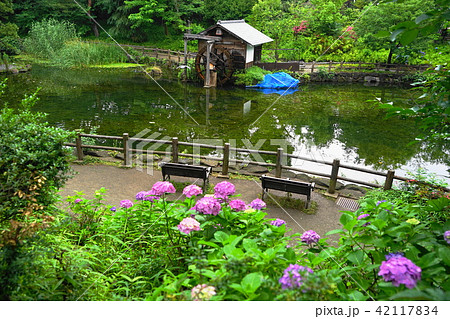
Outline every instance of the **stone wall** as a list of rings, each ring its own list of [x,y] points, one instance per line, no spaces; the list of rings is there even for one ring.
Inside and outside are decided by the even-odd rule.
[[[326,82],[349,83],[367,83],[368,85],[389,84],[406,84],[414,82],[414,80],[405,76],[408,74],[402,73],[356,73],[343,72],[335,73],[321,73],[317,72],[310,74],[309,73],[310,77],[309,81],[314,82]]]

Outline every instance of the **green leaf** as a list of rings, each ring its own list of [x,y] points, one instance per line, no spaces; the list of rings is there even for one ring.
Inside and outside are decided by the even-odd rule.
[[[203,240],[199,240],[198,243],[200,245],[204,245],[216,248],[220,248],[220,246],[213,242]]]
[[[346,225],[349,221],[353,219],[354,218],[350,215],[346,213],[343,213],[340,218],[339,220],[342,225]]]
[[[407,30],[405,31],[400,35],[399,40],[401,44],[406,46],[407,45],[414,41],[417,37],[419,32],[419,29],[415,28],[417,29]]]
[[[439,256],[442,260],[447,266],[450,266],[450,248],[446,247],[442,247],[438,249],[438,254]]]
[[[229,237],[230,236],[226,233],[222,231],[218,231],[214,233],[214,238],[220,242],[223,243],[227,241]]]
[[[247,294],[252,294],[261,286],[263,277],[261,273],[251,273],[247,275],[246,275],[241,282],[241,285],[244,290]]]
[[[360,250],[352,252],[348,255],[347,259],[353,263],[353,264],[357,265],[361,265],[364,259],[364,255],[365,255],[364,251]]]
[[[332,230],[326,233],[325,235],[328,236],[330,235],[337,234],[345,233],[345,231],[341,229],[334,229],[336,230]]]
[[[236,283],[231,283],[233,284],[228,285],[232,288],[240,292],[245,295],[246,293],[242,286],[241,285]]]
[[[398,29],[392,32],[390,36],[390,40],[393,42],[396,41],[398,35],[402,33],[405,29],[403,28],[399,28],[401,29]]]
[[[422,14],[416,18],[415,21],[416,24],[420,24],[423,21],[431,17],[430,15],[426,14]]]

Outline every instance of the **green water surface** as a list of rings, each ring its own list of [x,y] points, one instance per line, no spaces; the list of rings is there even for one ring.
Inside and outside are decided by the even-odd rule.
[[[155,81],[144,74],[135,70],[86,69],[73,70],[34,66],[30,73],[9,76],[6,99],[12,106],[27,93],[33,92],[37,87],[41,87],[40,100],[33,110],[48,113],[47,119],[51,124],[71,130],[80,129],[87,133],[93,130],[99,134],[119,136],[126,132],[133,136],[137,134],[160,139],[168,139],[176,136],[181,141],[191,141],[222,145],[225,141],[237,146],[273,150],[283,146],[288,152],[311,158],[329,160],[339,158],[341,162],[383,170],[395,168],[400,176],[421,167],[448,179],[448,151],[445,147],[427,145],[422,142],[413,143],[417,132],[415,121],[393,118],[385,120],[385,112],[369,101],[379,97],[384,101],[392,101],[398,105],[415,105],[417,95],[409,90],[399,87],[368,87],[361,84],[302,84],[297,92],[288,95],[268,94],[254,90],[231,87],[225,88],[206,89],[199,85],[187,84],[176,80],[162,79]],[[292,165],[308,167],[309,163],[302,161],[292,161]]]

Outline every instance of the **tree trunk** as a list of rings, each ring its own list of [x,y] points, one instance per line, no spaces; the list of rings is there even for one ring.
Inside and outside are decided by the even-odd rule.
[[[92,29],[95,36],[96,37],[98,38],[99,37],[99,33],[97,25],[94,20],[94,19],[91,18],[92,25]],[[93,4],[93,0],[88,0],[88,13],[90,17],[91,15],[91,9]]]

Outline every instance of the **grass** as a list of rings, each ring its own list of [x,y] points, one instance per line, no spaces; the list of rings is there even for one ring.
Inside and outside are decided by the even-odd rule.
[[[317,213],[318,206],[316,202],[310,201],[309,209],[305,209],[305,201],[297,198],[293,198],[288,193],[288,196],[278,196],[271,194],[265,198],[265,202],[269,205],[280,206],[284,208],[290,208],[299,210],[308,215],[313,215]]]
[[[133,68],[138,67],[145,66],[144,64],[126,63],[112,63],[110,64],[91,65],[88,67],[95,68]]]

